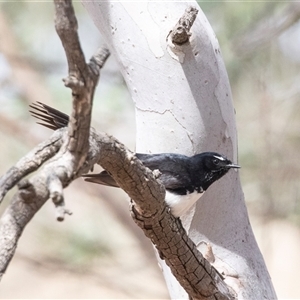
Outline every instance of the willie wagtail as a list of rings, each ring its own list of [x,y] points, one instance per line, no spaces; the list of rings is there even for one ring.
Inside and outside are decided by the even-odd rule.
[[[166,191],[165,201],[170,208],[172,214],[176,217],[180,217],[201,197],[211,184],[219,179],[227,173],[232,168],[240,168],[240,166],[234,164],[224,156],[214,152],[205,152],[189,157],[184,155],[171,153],[151,154],[145,154],[135,153],[136,157],[147,167],[152,170],[159,170],[160,174],[159,179],[165,187]],[[35,111],[30,111],[33,116],[44,122],[39,124],[54,130],[67,126],[69,119],[68,115],[40,102],[29,106]],[[86,181],[114,187],[119,187],[107,171],[104,170],[98,174],[90,174],[84,175]]]

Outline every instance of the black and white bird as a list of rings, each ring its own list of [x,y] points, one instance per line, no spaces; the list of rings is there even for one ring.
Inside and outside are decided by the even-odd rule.
[[[204,193],[213,183],[222,177],[232,168],[240,168],[240,166],[231,162],[229,159],[215,152],[206,152],[189,157],[184,155],[171,153],[151,154],[145,154],[135,153],[136,157],[147,167],[152,170],[159,170],[160,174],[159,179],[165,187],[166,191],[165,202],[170,208],[172,213],[175,217],[179,217],[186,213],[191,207]],[[69,116],[57,110],[39,102],[30,106],[36,111],[31,111],[33,116],[44,122],[40,124],[54,130],[67,126],[69,120]],[[98,174],[90,174],[84,175],[86,181],[113,187],[119,187],[107,171],[104,170]]]
[[[170,153],[154,154],[143,154],[135,153],[136,157],[147,167],[152,170],[159,170],[161,174],[159,179],[165,187],[166,191],[165,201],[170,208],[172,213],[175,217],[179,217],[186,213],[193,204],[201,197],[211,184],[218,180],[228,172],[230,168],[240,168],[235,164],[220,154],[212,152],[205,152],[190,157],[183,155]],[[84,176],[86,181],[114,187],[119,187],[106,170],[98,174],[89,174]]]

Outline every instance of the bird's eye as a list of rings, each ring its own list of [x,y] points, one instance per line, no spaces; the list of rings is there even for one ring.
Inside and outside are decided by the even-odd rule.
[[[215,158],[214,160],[213,158],[213,162],[215,165],[219,165],[220,161],[219,160]]]

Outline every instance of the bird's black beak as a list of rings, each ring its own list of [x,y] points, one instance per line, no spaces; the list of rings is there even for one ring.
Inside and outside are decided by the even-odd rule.
[[[226,168],[242,168],[240,166],[236,164],[230,163],[231,164],[228,164],[227,163]]]

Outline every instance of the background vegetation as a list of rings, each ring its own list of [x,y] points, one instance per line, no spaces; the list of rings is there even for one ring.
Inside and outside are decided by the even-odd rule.
[[[251,221],[279,297],[300,297],[300,289],[296,273],[300,266],[299,252],[300,248],[300,190],[299,186],[300,168],[299,152],[300,140],[300,74],[300,4],[296,2],[200,2],[201,6],[217,35],[230,79],[236,113],[239,143],[239,162],[242,167],[240,174]],[[87,298],[162,298],[168,296],[154,258],[151,247],[130,219],[128,212],[127,198],[122,191],[86,184],[80,179],[65,191],[67,204],[74,214],[61,224],[56,222],[51,202],[47,203],[30,224],[21,239],[17,254],[2,281],[0,298],[64,298],[68,297]],[[66,112],[70,111],[70,94],[60,79],[67,75],[65,56],[53,26],[53,6],[51,2],[19,2],[1,2],[0,7],[0,135],[1,144],[0,175],[33,147],[52,133],[38,125],[28,112],[28,104],[37,101],[42,101]],[[111,57],[103,70],[95,99],[93,118],[93,126],[115,136],[134,150],[135,132],[134,109],[131,100],[113,57]],[[79,3],[75,3],[82,46],[88,59],[103,42],[100,35],[87,14]],[[11,193],[0,208],[1,213],[9,201]]]

